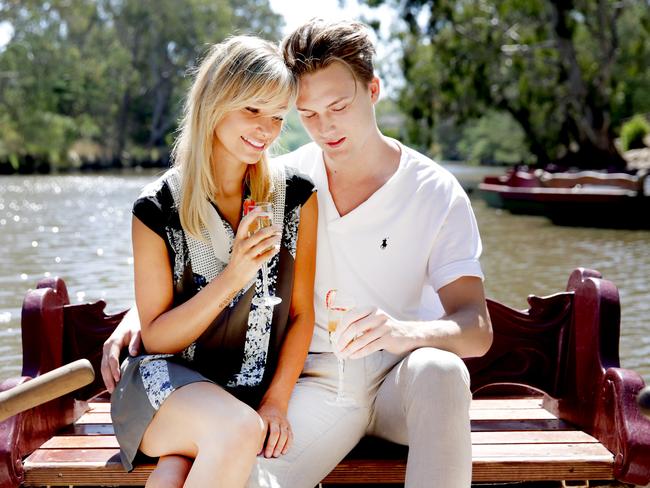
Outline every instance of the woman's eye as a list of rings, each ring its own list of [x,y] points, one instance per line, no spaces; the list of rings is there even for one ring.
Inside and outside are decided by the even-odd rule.
[[[244,109],[253,114],[257,114],[259,113],[259,109],[252,107],[247,107]]]
[[[281,116],[275,116],[274,115],[273,120],[279,122],[281,122],[285,119]]]

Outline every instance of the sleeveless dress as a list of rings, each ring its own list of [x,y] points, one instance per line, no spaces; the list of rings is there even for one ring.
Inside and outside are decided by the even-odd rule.
[[[258,306],[252,303],[253,297],[262,295],[262,270],[232,300],[198,339],[179,354],[145,354],[135,357],[128,357],[121,363],[121,378],[111,398],[111,413],[114,430],[120,447],[122,465],[128,471],[133,470],[133,462],[145,431],[159,407],[174,390],[191,383],[205,381],[216,383],[253,408],[258,405],[273,376],[288,323],[293,281],[293,274],[301,207],[315,190],[313,182],[292,168],[274,165],[272,199],[275,208],[274,223],[283,226],[280,251],[267,264],[269,293],[281,297],[283,301],[274,307]],[[173,275],[173,306],[178,306],[192,297],[225,269],[236,232],[219,214],[216,206],[212,206],[211,222],[202,229],[205,241],[197,240],[182,230],[177,206],[180,196],[180,175],[175,167],[143,189],[133,208],[133,214],[163,239],[166,245]]]

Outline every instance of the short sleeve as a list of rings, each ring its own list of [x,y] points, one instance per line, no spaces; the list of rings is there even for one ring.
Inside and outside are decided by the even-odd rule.
[[[165,229],[167,220],[167,216],[163,208],[163,203],[162,192],[164,187],[160,187],[157,191],[152,191],[148,188],[145,188],[139,197],[134,203],[132,211],[133,215],[166,241],[166,233]]]
[[[286,169],[287,195],[287,199],[288,207],[291,208],[298,206],[302,206],[316,190],[316,188],[312,180],[295,168],[287,166]]]
[[[454,193],[449,210],[431,249],[428,265],[428,272],[430,283],[436,291],[459,278],[466,276],[474,276],[483,279],[483,275],[479,261],[482,250],[482,246],[477,223],[468,198],[462,190]]]

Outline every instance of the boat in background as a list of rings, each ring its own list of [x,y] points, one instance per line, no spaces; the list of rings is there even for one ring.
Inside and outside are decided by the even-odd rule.
[[[553,173],[542,170],[528,171],[513,168],[506,175],[495,177],[487,177],[478,185],[479,193],[490,207],[507,210],[514,214],[539,215],[549,218],[554,224],[572,226],[636,229],[650,229],[650,181],[647,171],[632,175],[624,173],[605,173],[592,171]]]

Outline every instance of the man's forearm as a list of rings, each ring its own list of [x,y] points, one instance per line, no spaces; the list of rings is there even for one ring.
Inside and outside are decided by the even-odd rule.
[[[479,310],[478,307],[468,306],[460,309],[453,314],[447,315],[438,320],[421,322],[408,322],[411,332],[412,343],[413,349],[424,347],[434,347],[452,352],[461,357],[475,357],[484,355],[490,347],[492,342],[492,333],[488,315],[486,310]]]

